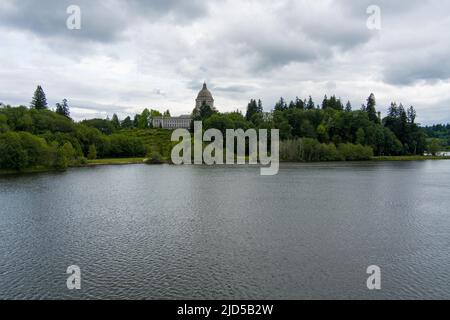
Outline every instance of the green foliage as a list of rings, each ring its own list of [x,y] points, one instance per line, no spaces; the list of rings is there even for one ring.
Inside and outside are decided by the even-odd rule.
[[[36,90],[33,97],[31,104],[31,108],[33,108],[39,110],[47,109],[48,106],[46,96],[41,86],[39,85]]]
[[[254,122],[252,121],[259,118],[255,117],[256,115],[261,114],[263,113],[263,109],[261,100],[258,100],[258,102],[255,100],[251,99],[251,100],[248,105],[245,117],[246,120],[249,121]]]
[[[79,158],[79,155],[70,142],[67,142],[62,145],[61,149],[64,154],[67,158],[69,162],[70,165],[74,165],[77,164],[82,160],[77,158]]]
[[[68,118],[70,118],[70,113],[68,104],[67,99],[63,99],[62,103],[58,103],[56,104],[56,108],[55,112],[60,115],[64,116]]]
[[[207,119],[216,113],[217,113],[217,110],[208,105],[204,103],[198,108],[197,107],[193,110],[192,117],[194,121],[202,121]]]
[[[6,124],[9,129],[13,131],[26,131],[35,134],[41,134],[49,131],[52,132],[72,132],[74,129],[74,123],[69,119],[54,112],[47,110],[28,109],[28,108],[22,106],[15,108],[4,108],[0,109],[0,117],[6,118]]]
[[[358,128],[357,132],[356,133],[356,142],[357,144],[361,144],[361,145],[365,143],[365,133],[363,129],[362,128]]]
[[[379,123],[380,122],[379,118],[377,114],[376,107],[376,102],[374,94],[373,93],[368,97],[367,101],[367,105],[365,109],[366,113],[367,112],[369,120],[375,123]]]
[[[12,132],[7,132],[9,133],[0,134],[0,168],[7,169],[19,169],[27,167],[28,163],[28,157],[27,153],[22,146],[20,140],[20,135],[16,133]]]
[[[137,123],[137,128],[141,129],[145,129],[149,128],[150,121],[151,117],[151,115],[150,111],[146,108],[147,109],[144,109],[142,113],[139,117]]]
[[[375,98],[372,93],[361,110],[352,111],[349,101],[344,109],[340,100],[333,96],[324,98],[321,106],[316,107],[311,97],[307,100],[296,99],[287,103],[282,97],[277,103],[274,111],[264,113],[261,100],[251,99],[244,117],[240,111],[221,113],[205,104],[193,110],[194,120],[202,120],[204,130],[215,128],[225,134],[227,129],[279,129],[282,142],[280,146],[282,159],[289,161],[328,161],[369,159],[372,155],[383,156],[421,155],[426,150],[435,150],[438,143],[450,146],[450,126],[439,125],[422,129],[415,123],[416,113],[413,107],[406,109],[401,105],[392,104],[386,117],[380,122],[376,108]],[[65,169],[67,166],[78,165],[86,162],[85,157],[102,159],[109,158],[143,157],[148,149],[160,155],[162,159],[168,159],[174,144],[171,140],[171,130],[151,129],[152,117],[162,116],[159,111],[146,109],[141,113],[134,116],[134,122],[129,115],[121,123],[116,114],[111,119],[92,119],[76,123],[69,118],[67,100],[57,105],[57,112],[46,110],[46,100],[42,88],[38,87],[33,102],[33,108],[0,106],[0,167],[14,170],[27,168],[40,167]],[[425,130],[430,138],[440,139],[427,144]],[[171,113],[165,112],[166,117]]]
[[[145,147],[141,140],[124,134],[114,134],[109,137],[110,143],[110,149],[108,154],[112,157],[140,157],[145,155]]]
[[[121,128],[125,129],[129,129],[134,127],[134,124],[132,120],[131,121],[131,117],[127,116],[129,117],[127,117],[123,120],[121,124]]]
[[[153,152],[148,153],[146,157],[145,162],[147,164],[159,164],[163,163],[163,158],[160,153],[156,151],[151,151]]]
[[[25,132],[8,132],[0,135],[0,168],[13,169],[18,170],[31,167],[42,166],[53,166],[53,158],[52,153],[55,151],[48,145],[44,139],[32,135],[32,134]]]
[[[89,120],[85,120],[81,122],[81,124],[92,128],[95,128],[104,134],[109,135],[116,131],[117,129],[114,124],[113,121],[111,121],[107,119],[91,119]]]
[[[414,108],[410,107],[407,112],[401,103],[398,107],[395,103],[392,103],[388,111],[388,116],[383,119],[383,124],[393,132],[403,146],[402,154],[409,155],[423,154],[426,148],[426,138],[425,131],[415,123],[416,114]]]
[[[317,136],[319,140],[319,141],[323,142],[327,142],[329,139],[329,137],[327,129],[325,125],[323,124],[319,124],[319,126],[317,128]]]
[[[442,144],[442,149],[450,150],[450,124],[436,124],[438,125],[429,126],[425,127],[425,131],[428,138],[432,138],[439,139],[441,146]]]
[[[4,114],[0,114],[0,133],[4,133],[8,131],[9,131],[9,127],[7,123],[7,118]]]
[[[439,151],[441,151],[442,147],[441,141],[438,139],[434,138],[430,140],[427,146],[427,149],[428,153],[434,156],[436,156]]]
[[[345,144],[340,144],[338,148],[339,153],[340,153],[344,160],[351,161],[370,160],[373,156],[373,150],[371,147],[367,146],[363,146],[359,144],[355,145],[356,144],[347,143]]]
[[[373,151],[371,147],[364,146],[348,143],[344,144],[340,144],[338,148],[332,143],[320,143],[318,140],[310,138],[303,138],[299,139],[282,141],[280,144],[280,157],[282,161],[303,162],[330,161],[338,161],[347,160],[351,161],[362,160],[369,160],[373,155]]]
[[[87,157],[88,160],[95,160],[97,157],[97,151],[95,145],[92,145],[89,147],[89,151]]]
[[[306,109],[310,110],[315,109],[315,105],[313,101],[311,96],[309,96],[308,102],[306,104]]]
[[[119,129],[120,127],[120,121],[117,115],[118,114],[114,114],[111,121],[112,125],[114,128],[115,129]]]
[[[64,149],[60,147],[61,148],[57,148],[56,154],[56,158],[54,164],[54,168],[58,170],[66,170],[69,164],[69,160],[66,154],[65,153]]]
[[[322,103],[322,109],[330,109],[339,110],[343,110],[344,108],[339,98],[338,100],[333,94],[329,100],[326,95],[325,95],[324,99]]]

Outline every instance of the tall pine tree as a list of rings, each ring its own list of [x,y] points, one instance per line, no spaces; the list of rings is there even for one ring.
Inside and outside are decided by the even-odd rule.
[[[348,101],[346,105],[345,110],[347,112],[351,112],[352,111],[352,107],[350,101]]]
[[[310,110],[315,109],[315,105],[313,101],[311,96],[309,96],[308,102],[306,104],[306,109]]]
[[[258,111],[258,106],[256,100],[252,99],[251,100],[248,104],[246,114],[246,120],[250,122],[254,114],[256,114]]]
[[[63,103],[57,103],[56,106],[56,113],[57,113],[64,116],[68,118],[70,118],[70,113],[67,99],[63,99],[62,102]]]
[[[33,97],[31,104],[31,108],[37,109],[40,110],[46,109],[49,107],[48,106],[45,94],[41,86],[39,85],[38,85]]]
[[[375,97],[373,93],[371,93],[367,100],[366,112],[368,113],[369,120],[376,123],[379,123],[379,119],[376,110],[376,102]]]
[[[114,114],[111,121],[115,129],[121,128],[120,127],[120,121],[117,115],[118,114]]]

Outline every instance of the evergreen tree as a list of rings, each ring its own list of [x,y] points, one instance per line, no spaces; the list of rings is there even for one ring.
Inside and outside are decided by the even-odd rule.
[[[137,128],[139,126],[140,118],[140,114],[136,114],[134,117],[133,122],[132,120],[133,128]]]
[[[257,112],[259,113],[263,113],[263,107],[262,102],[259,98],[257,105]]]
[[[329,101],[327,97],[327,95],[325,95],[322,103],[322,109],[324,109],[324,110],[328,108],[329,106]]]
[[[33,97],[31,104],[31,108],[32,108],[40,110],[47,109],[48,107],[46,96],[41,86],[39,85],[38,85]]]
[[[287,110],[287,105],[283,97],[281,97],[279,101],[276,104],[274,108],[277,111],[282,111]]]
[[[368,113],[369,120],[376,123],[379,123],[379,119],[376,110],[376,102],[375,97],[373,93],[371,93],[367,100],[366,112]]]
[[[165,117],[171,117],[171,115],[170,110],[166,110],[163,115]]]
[[[128,129],[133,128],[133,122],[130,117],[131,116],[128,116],[122,121],[121,126],[123,129]]]
[[[336,110],[343,110],[343,106],[339,98],[338,100],[334,94],[328,101],[328,107],[333,109]]]
[[[258,113],[258,106],[256,100],[251,99],[247,106],[246,116],[245,117],[247,121],[251,121],[252,118],[254,114]]]
[[[394,118],[398,117],[399,113],[397,105],[395,102],[392,102],[388,110],[388,116]]]
[[[407,113],[408,122],[411,124],[414,124],[415,122],[416,116],[416,112],[413,106],[410,106],[410,108],[408,108]]]
[[[308,102],[306,104],[306,109],[310,110],[315,109],[315,105],[313,101],[311,96],[309,96]]]
[[[396,122],[397,127],[394,131],[396,134],[398,138],[402,143],[404,145],[405,149],[408,149],[407,143],[408,141],[407,137],[408,121],[407,114],[402,104],[400,104],[398,108],[398,118]]]
[[[111,121],[115,129],[121,128],[120,127],[120,121],[117,115],[118,114],[114,114]]]
[[[294,101],[291,100],[288,106],[288,109],[292,109],[291,110],[295,108],[295,105]]]
[[[150,121],[151,115],[150,111],[146,108],[145,108],[142,113],[139,117],[137,123],[137,127],[140,129],[144,129],[149,128]]]
[[[300,110],[304,109],[305,105],[303,101],[304,100],[299,99],[299,97],[296,97],[295,103],[295,107],[298,109],[302,109]]]
[[[64,116],[68,118],[70,118],[70,113],[67,99],[63,99],[62,102],[63,103],[57,103],[56,106],[56,113],[57,113]]]
[[[340,111],[344,110],[344,106],[343,103],[342,103],[340,98],[338,99],[336,99],[335,108],[335,109]]]
[[[352,111],[352,107],[350,101],[348,101],[346,105],[345,110],[347,112],[351,112]]]

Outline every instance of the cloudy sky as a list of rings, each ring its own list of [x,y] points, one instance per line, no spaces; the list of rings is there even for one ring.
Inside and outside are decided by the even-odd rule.
[[[37,85],[42,84],[51,106],[65,97],[69,100],[73,117],[77,119],[111,116],[115,112],[121,117],[140,111],[146,107],[162,110],[170,109],[174,115],[192,112],[196,95],[205,79],[208,83],[220,111],[244,110],[249,98],[261,98],[266,110],[270,110],[280,96],[290,99],[311,95],[317,104],[326,95],[334,94],[358,108],[372,91],[376,96],[379,110],[384,112],[391,101],[402,102],[405,106],[414,105],[418,111],[419,121],[425,124],[450,121],[450,45],[448,33],[450,29],[450,1],[418,0],[399,1],[387,0],[327,0],[265,1],[219,0],[215,1],[185,0],[39,0],[0,0],[0,103],[28,105]],[[66,26],[69,5],[78,5],[81,10],[81,30],[69,30]],[[381,10],[381,30],[369,30],[367,7],[377,4]]]

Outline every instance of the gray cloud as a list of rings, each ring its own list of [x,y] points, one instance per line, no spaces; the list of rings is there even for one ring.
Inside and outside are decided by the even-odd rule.
[[[221,86],[217,86],[213,85],[211,89],[215,91],[223,92],[238,93],[245,93],[250,91],[254,91],[256,88],[256,87],[248,85],[237,85]]]
[[[89,109],[95,114],[128,112],[150,106],[163,109],[171,108],[174,114],[189,112],[203,80],[207,81],[219,105],[228,111],[240,105],[243,109],[250,98],[262,98],[268,110],[282,94],[288,99],[311,94],[319,102],[325,94],[335,94],[357,106],[363,102],[370,92],[375,92],[380,106],[387,106],[391,99],[414,105],[425,120],[447,118],[445,108],[450,100],[450,47],[446,33],[450,25],[450,3],[434,0],[392,1],[380,0],[375,3],[381,7],[382,28],[379,32],[366,29],[367,9],[374,1],[326,0],[322,1],[294,0],[273,1],[265,0],[230,1],[142,0],[76,0],[1,0],[0,5],[0,36],[2,40],[0,55],[0,102],[28,104],[36,84],[42,84],[52,103],[66,97],[78,102],[77,118]],[[74,2],[82,8],[82,30],[72,32],[66,28],[66,7]]]
[[[185,22],[206,14],[206,8],[202,1],[195,0],[191,1],[173,0],[154,0],[150,1],[140,0],[121,1],[117,0],[100,0],[96,1],[88,0],[42,0],[38,1],[32,0],[4,0],[0,14],[3,24],[13,28],[21,29],[41,36],[48,37],[78,38],[86,40],[101,42],[110,42],[120,39],[131,25],[142,19],[156,22],[163,17],[170,16],[173,23],[177,24]],[[81,30],[74,31],[66,28],[66,21],[69,16],[66,12],[67,8],[74,3],[81,8],[82,22]]]

